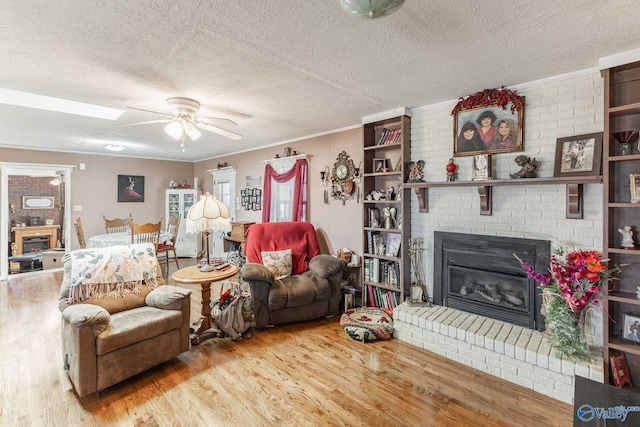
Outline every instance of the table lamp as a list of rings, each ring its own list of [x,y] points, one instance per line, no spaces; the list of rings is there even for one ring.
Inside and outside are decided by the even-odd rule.
[[[196,233],[203,232],[206,237],[206,257],[207,263],[200,271],[210,271],[209,234],[219,231],[224,231],[226,232],[231,230],[230,215],[228,208],[213,195],[206,193],[207,194],[200,196],[200,200],[189,209],[186,220],[186,233]]]

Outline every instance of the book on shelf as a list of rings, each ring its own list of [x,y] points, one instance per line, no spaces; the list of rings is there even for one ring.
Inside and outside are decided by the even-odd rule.
[[[385,141],[390,130],[391,129],[385,128],[381,133],[381,135],[378,141],[377,145],[383,145]]]
[[[374,232],[373,237],[373,252],[370,252],[376,255],[384,255],[384,236],[378,232]]]
[[[387,290],[370,285],[366,285],[365,300],[364,305],[370,307],[393,309],[401,303],[400,298],[400,293],[395,291]]]
[[[375,228],[379,228],[380,226],[380,216],[379,209],[375,207],[373,207],[368,209],[369,217],[369,227]]]
[[[401,244],[401,234],[395,233],[389,233],[387,236],[386,255],[392,257],[398,257],[400,252]]]
[[[616,387],[621,388],[627,384],[631,387],[631,382],[629,373],[624,354],[622,353],[616,353],[611,355],[610,356],[610,365],[612,376],[613,382]]]
[[[380,232],[376,231],[368,230],[367,233],[367,253],[372,254],[377,254],[377,251],[378,245],[382,236],[378,237],[375,237],[380,235]]]
[[[375,282],[379,282],[380,280],[380,260],[376,258],[371,258],[372,263],[370,271],[371,281]]]
[[[401,140],[402,130],[403,129],[399,128],[396,133],[394,137],[393,143],[399,143]]]
[[[383,145],[397,143],[401,141],[402,128],[387,128],[382,131],[379,139],[376,145]]]

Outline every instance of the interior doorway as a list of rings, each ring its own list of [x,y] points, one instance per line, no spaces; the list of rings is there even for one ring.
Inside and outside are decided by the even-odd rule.
[[[6,280],[9,274],[9,258],[12,254],[11,249],[12,228],[16,226],[16,219],[12,225],[12,214],[24,208],[23,214],[18,221],[19,227],[37,226],[42,220],[42,225],[46,225],[48,219],[54,222],[52,215],[28,216],[29,209],[34,209],[33,212],[42,212],[36,208],[51,209],[51,213],[60,211],[55,221],[59,222],[60,232],[58,240],[68,249],[71,236],[70,226],[71,174],[73,166],[65,165],[28,164],[14,163],[0,163],[0,222],[2,229],[0,236],[0,280]],[[26,193],[20,195],[20,201],[13,200],[15,195],[10,186],[11,177],[32,177],[43,182],[47,189],[33,185],[18,191]]]
[[[235,202],[236,186],[236,171],[233,166],[227,167],[209,171],[213,176],[213,194],[229,209],[231,222],[236,219],[236,206]],[[212,256],[226,259],[227,254],[224,249],[224,242],[223,238],[226,233],[219,231],[211,235],[210,241],[212,246],[211,251]]]

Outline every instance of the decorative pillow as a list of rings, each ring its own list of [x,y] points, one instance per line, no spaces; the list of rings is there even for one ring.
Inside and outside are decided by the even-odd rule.
[[[386,340],[391,338],[393,330],[393,318],[386,312],[381,309],[373,308],[355,308],[347,311],[341,316],[340,323],[349,336],[354,339],[365,342],[379,339]]]
[[[275,279],[282,279],[291,275],[292,269],[292,249],[287,249],[285,250],[269,252],[267,251],[262,251],[261,254],[263,265],[269,269],[274,275]]]

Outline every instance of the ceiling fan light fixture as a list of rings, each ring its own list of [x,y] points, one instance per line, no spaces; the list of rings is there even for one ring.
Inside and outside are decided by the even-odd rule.
[[[126,148],[122,145],[117,144],[107,144],[109,145],[105,145],[104,148],[110,151],[118,152],[123,150]]]
[[[190,139],[195,140],[199,139],[201,137],[201,133],[198,129],[194,124],[190,122],[186,122],[183,126],[186,133],[190,138]]]
[[[164,127],[164,131],[171,137],[176,140],[180,140],[182,138],[184,131],[182,124],[178,121],[172,121]]]
[[[376,18],[392,14],[400,8],[403,4],[405,0],[340,0],[340,5],[346,12],[365,18]]]

